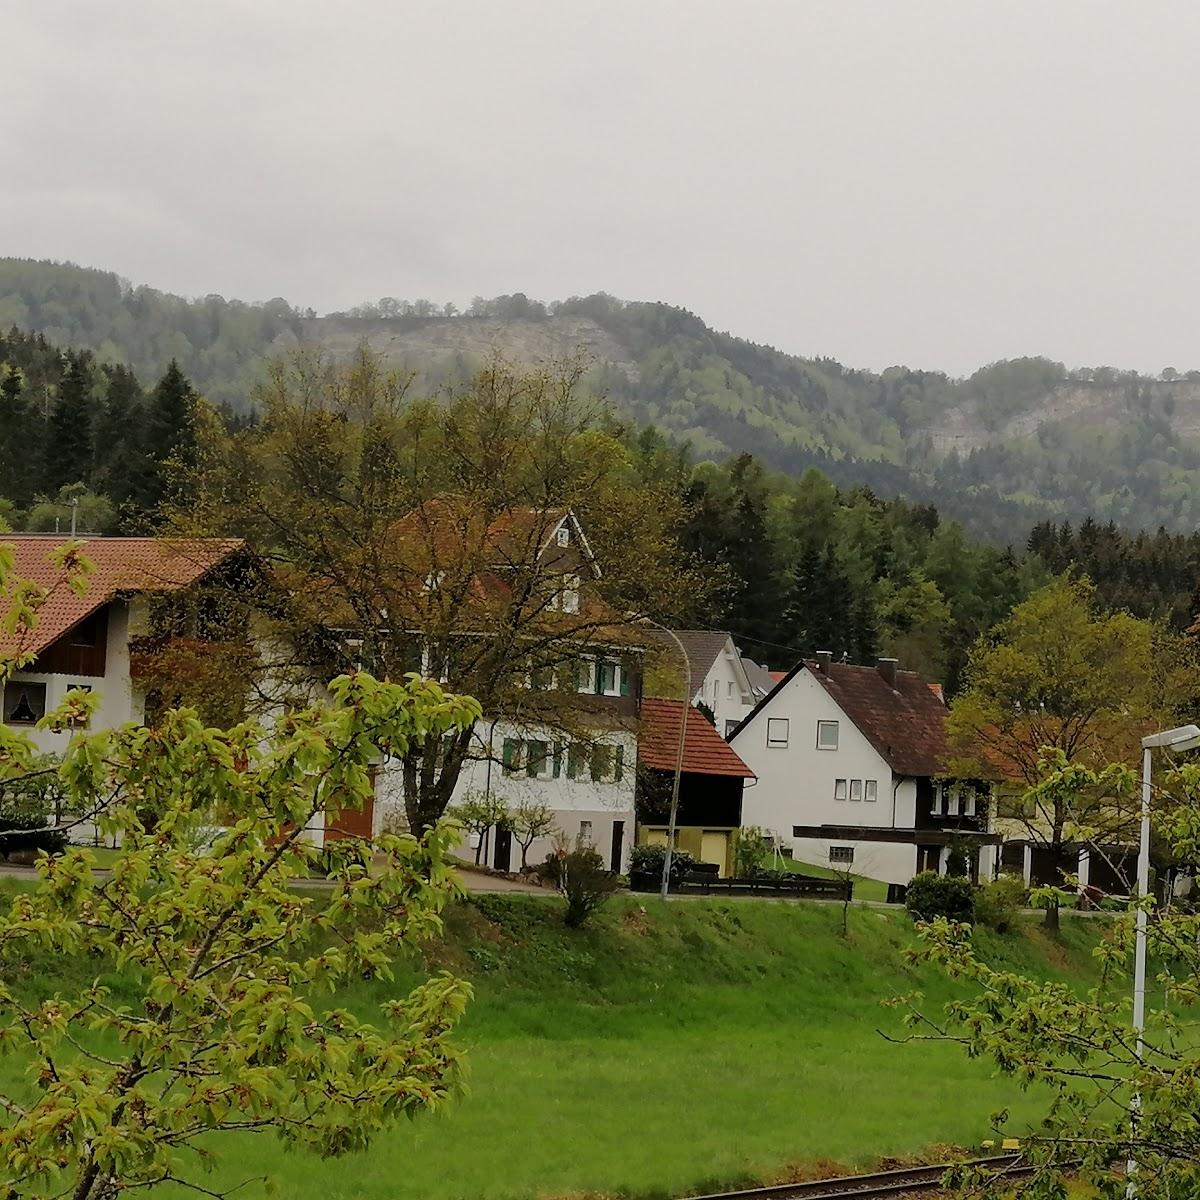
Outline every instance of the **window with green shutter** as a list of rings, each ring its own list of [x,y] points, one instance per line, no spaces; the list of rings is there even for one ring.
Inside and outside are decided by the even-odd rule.
[[[520,769],[522,744],[518,739],[504,738],[502,752],[502,761],[504,774],[509,775],[515,774]]]
[[[600,782],[608,779],[612,770],[612,747],[604,744],[597,744],[592,747],[591,756],[591,777],[593,781]]]
[[[532,778],[540,777],[546,771],[549,749],[548,743],[540,740],[531,740],[526,743],[527,753],[527,775]]]
[[[587,764],[587,748],[579,743],[573,743],[568,747],[567,760],[567,777],[571,779],[577,779]]]

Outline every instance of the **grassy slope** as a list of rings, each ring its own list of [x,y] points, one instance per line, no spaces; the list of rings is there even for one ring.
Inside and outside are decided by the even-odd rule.
[[[901,952],[913,936],[902,913],[853,908],[849,941],[838,937],[839,906],[749,901],[695,901],[661,908],[656,901],[616,900],[592,929],[571,933],[558,924],[556,906],[538,898],[491,896],[453,910],[446,940],[431,950],[431,961],[471,976],[478,995],[462,1034],[471,1052],[471,1091],[449,1111],[391,1132],[365,1156],[330,1163],[287,1150],[271,1139],[231,1139],[224,1148],[223,1181],[268,1172],[291,1200],[544,1197],[584,1193],[661,1196],[775,1175],[789,1163],[834,1160],[850,1164],[948,1141],[972,1146],[988,1134],[988,1113],[1010,1102],[1020,1120],[1033,1118],[1038,1104],[945,1046],[889,1044],[876,1029],[899,1029],[897,1014],[879,1007],[879,999],[921,985],[943,1000],[946,986],[905,966]],[[1090,973],[1087,950],[1098,923],[1066,922],[1064,948],[1047,945],[1035,927],[1002,942],[982,935],[989,954],[1040,973]],[[343,999],[367,1012],[388,990],[365,985]]]

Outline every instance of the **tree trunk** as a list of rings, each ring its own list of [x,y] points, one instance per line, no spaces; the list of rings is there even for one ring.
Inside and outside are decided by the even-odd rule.
[[[1047,907],[1044,926],[1047,932],[1057,935],[1060,930],[1060,902],[1056,899]]]

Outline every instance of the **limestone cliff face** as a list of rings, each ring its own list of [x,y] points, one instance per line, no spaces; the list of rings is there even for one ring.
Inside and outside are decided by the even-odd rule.
[[[481,360],[497,350],[523,364],[548,363],[581,354],[592,362],[609,364],[623,371],[630,379],[637,379],[638,369],[626,351],[590,317],[559,316],[538,320],[458,317],[452,320],[379,319],[334,316],[304,320],[301,335],[305,341],[319,345],[337,357],[347,356],[363,341],[395,367],[411,368],[460,355]]]
[[[1042,427],[1066,422],[1075,427],[1104,427],[1121,430],[1151,419],[1165,421],[1175,435],[1186,440],[1200,440],[1200,380],[1140,380],[1135,383],[1104,384],[1091,382],[1072,382],[1056,387],[1024,410],[997,420],[982,401],[950,408],[940,421],[924,430],[938,451],[966,453],[985,446],[1016,441],[1035,435]]]

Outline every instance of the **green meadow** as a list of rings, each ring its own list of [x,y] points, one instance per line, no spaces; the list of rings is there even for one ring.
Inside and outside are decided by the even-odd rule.
[[[942,977],[903,961],[914,934],[903,912],[853,906],[848,937],[841,937],[841,906],[794,902],[618,898],[581,932],[562,927],[557,903],[540,897],[479,896],[450,910],[445,937],[427,949],[424,963],[402,962],[395,985],[362,984],[337,999],[364,1014],[416,978],[425,965],[454,970],[471,979],[477,995],[460,1033],[470,1061],[468,1089],[450,1108],[389,1131],[365,1154],[326,1162],[267,1136],[224,1135],[212,1143],[221,1163],[208,1186],[222,1187],[250,1176],[269,1175],[288,1200],[528,1200],[571,1196],[665,1197],[777,1178],[792,1169],[866,1165],[880,1158],[977,1145],[990,1134],[989,1113],[1009,1106],[1017,1123],[1036,1120],[1045,1097],[1024,1093],[947,1045],[889,1042],[883,1032],[903,1036],[898,1013],[880,1001],[922,987],[932,1007],[950,998],[951,988]],[[1095,974],[1090,951],[1105,926],[1097,920],[1065,920],[1061,941],[1049,942],[1035,921],[1002,939],[981,931],[975,935],[988,958],[1034,974],[1086,981]],[[86,963],[27,964],[21,991],[42,994],[80,981]],[[0,1069],[9,1080],[22,1066],[11,1058]],[[237,1195],[263,1194],[254,1183]]]

